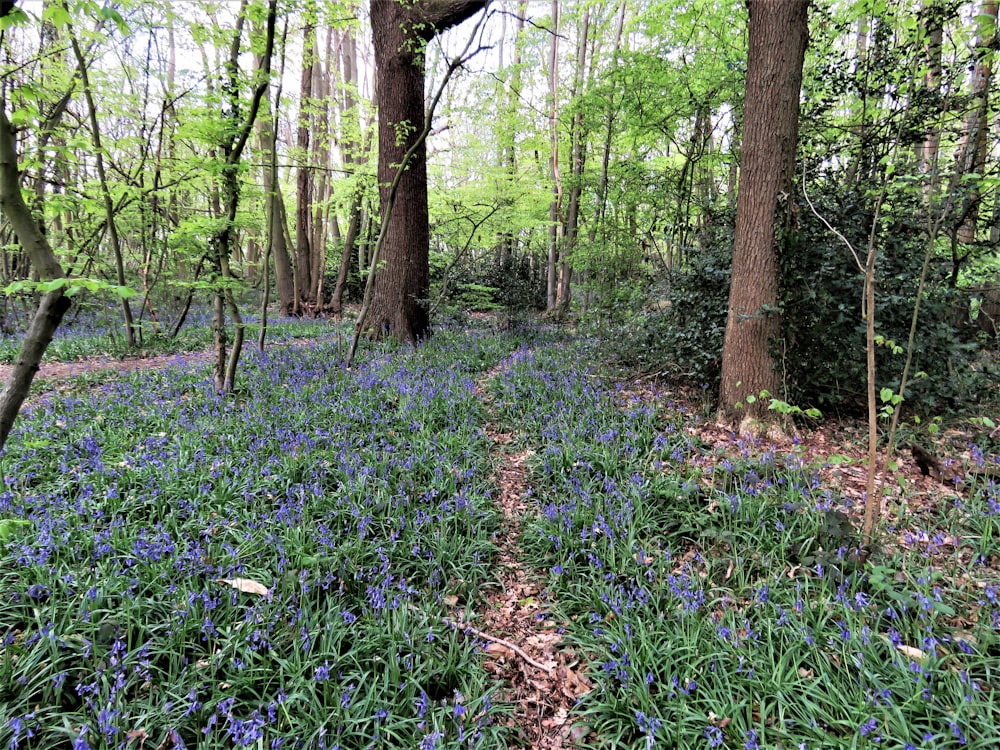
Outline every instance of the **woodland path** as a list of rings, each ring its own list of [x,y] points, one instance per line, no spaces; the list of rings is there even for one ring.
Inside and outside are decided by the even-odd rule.
[[[580,696],[590,691],[586,670],[574,653],[562,644],[561,628],[550,611],[553,604],[541,574],[523,565],[520,543],[522,520],[533,513],[533,505],[529,499],[530,484],[527,463],[533,453],[530,449],[515,450],[517,434],[503,431],[493,421],[485,426],[495,464],[494,479],[498,489],[497,501],[504,517],[496,539],[499,552],[495,563],[498,586],[483,597],[473,634],[486,639],[486,668],[503,686],[499,697],[514,708],[506,723],[520,734],[520,743],[535,750],[555,750],[574,746],[587,730],[571,726],[570,710]],[[509,358],[481,377],[477,385],[477,393],[489,410],[492,403],[487,384],[510,365]]]

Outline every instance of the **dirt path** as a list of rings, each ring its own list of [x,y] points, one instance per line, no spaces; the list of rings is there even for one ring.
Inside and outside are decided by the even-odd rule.
[[[213,352],[206,350],[199,351],[120,359],[111,357],[96,357],[78,361],[66,362],[42,362],[35,380],[65,380],[83,375],[109,371],[118,372],[128,372],[160,369],[173,366],[207,362],[212,359]],[[2,364],[0,368],[0,381],[6,381],[13,369],[13,365]]]
[[[555,750],[576,745],[580,737],[571,725],[570,710],[579,698],[592,689],[586,677],[586,668],[561,642],[560,629],[549,610],[552,604],[545,584],[536,571],[524,567],[520,542],[522,520],[534,511],[526,496],[530,486],[526,463],[532,454],[530,450],[511,451],[515,434],[500,431],[495,424],[488,424],[485,431],[492,442],[496,466],[494,480],[499,490],[498,500],[504,519],[496,541],[500,550],[497,560],[498,588],[487,595],[478,620],[471,624],[486,641],[486,669],[503,684],[500,698],[515,708],[507,720],[508,725],[520,732],[522,745],[538,750]],[[504,369],[507,363],[502,363],[479,381],[477,392],[488,406],[491,398],[485,384]]]

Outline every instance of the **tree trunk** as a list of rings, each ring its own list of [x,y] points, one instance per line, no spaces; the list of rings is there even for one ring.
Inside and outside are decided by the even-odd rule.
[[[925,53],[927,57],[927,68],[922,85],[924,94],[928,101],[937,104],[940,93],[942,70],[942,48],[943,38],[942,7],[939,0],[927,1],[921,11],[925,34]],[[927,133],[922,143],[916,146],[918,168],[923,180],[921,187],[922,202],[928,217],[932,215],[936,202],[938,175],[938,156],[941,132],[938,122],[929,122]],[[936,112],[940,111],[939,106],[934,106],[931,111]]]
[[[519,0],[517,7],[517,15],[514,36],[514,53],[505,105],[498,134],[501,142],[500,155],[500,167],[506,171],[506,177],[509,181],[508,189],[512,190],[517,183],[517,149],[516,145],[517,127],[517,110],[523,82],[522,68],[524,44],[524,27],[527,10],[527,0]],[[513,255],[515,238],[513,232],[504,229],[499,235],[498,262],[501,269],[505,268]],[[513,206],[513,199],[505,198],[507,204]]]
[[[566,220],[565,239],[562,246],[557,301],[557,312],[561,316],[569,312],[572,274],[572,257],[576,248],[579,226],[579,212],[585,157],[583,123],[583,112],[581,107],[577,107],[571,125],[571,183]],[[573,98],[583,95],[588,40],[590,20],[589,10],[585,10],[582,18],[578,41],[577,64],[572,93]]]
[[[371,0],[370,11],[376,62],[379,147],[378,176],[385,234],[381,254],[381,265],[375,272],[370,310],[367,315],[366,330],[376,336],[387,334],[406,342],[415,342],[429,333],[429,317],[425,306],[429,290],[429,232],[426,166],[424,92],[424,52],[426,44],[437,33],[468,18],[486,6],[486,0],[417,0],[411,3]],[[394,201],[390,199],[390,186],[411,146],[415,147],[398,184]]]
[[[64,278],[64,272],[47,240],[23,199],[12,128],[4,109],[0,106],[0,209],[43,281]],[[4,446],[26,396],[43,355],[70,305],[70,298],[65,296],[63,286],[44,294],[23,341],[12,371],[0,397],[0,451]]]
[[[312,147],[313,153],[313,164],[319,171],[314,180],[311,228],[311,246],[313,258],[311,298],[315,303],[317,313],[322,308],[323,294],[323,280],[326,269],[327,241],[328,235],[336,244],[340,238],[340,230],[336,212],[331,212],[332,187],[330,173],[330,139],[332,132],[330,125],[329,98],[334,67],[331,63],[332,55],[332,28],[327,28],[324,58],[326,65],[316,60],[313,66],[313,94],[318,110],[313,119]]]
[[[126,284],[123,255],[115,217],[114,203],[109,186],[104,163],[103,148],[95,102],[84,55],[75,37],[71,35],[71,43],[77,62],[77,68],[83,87],[88,110],[94,154],[105,214],[105,222],[112,249],[118,287],[124,288]],[[120,303],[123,315],[127,346],[133,349],[136,345],[134,318],[130,303],[126,296],[120,294]]]
[[[298,293],[297,306],[316,301],[311,298],[314,265],[311,244],[310,220],[313,197],[313,181],[310,148],[310,109],[312,105],[312,86],[315,51],[315,7],[310,2],[305,10],[306,20],[303,29],[303,45],[298,118],[296,143],[299,162],[296,183],[295,249],[296,259],[295,270]]]
[[[271,59],[274,43],[277,0],[268,0],[265,49],[260,68],[255,70],[256,82],[243,120],[239,121],[242,109],[239,99],[239,71],[240,45],[247,4],[244,0],[238,13],[223,85],[224,117],[228,119],[232,127],[228,129],[219,150],[223,158],[219,176],[224,202],[222,207],[216,207],[215,212],[221,219],[221,226],[213,234],[209,241],[209,251],[213,267],[213,279],[218,285],[214,291],[213,308],[213,326],[216,356],[213,371],[214,382],[218,392],[228,395],[233,389],[245,331],[245,326],[229,282],[233,277],[230,267],[239,198],[239,168],[243,154],[270,82]],[[227,309],[234,324],[234,338],[231,352],[227,358],[225,315]]]
[[[289,247],[285,240],[287,229],[284,225],[285,217],[282,205],[281,185],[278,179],[275,135],[278,121],[273,112],[280,107],[281,88],[279,85],[274,106],[268,92],[261,103],[261,112],[255,124],[258,150],[262,158],[262,185],[264,196],[267,238],[265,244],[269,249],[269,254],[272,260],[280,313],[289,316],[295,307],[295,288]],[[261,53],[254,53],[254,69],[263,70],[263,60]],[[256,28],[255,33],[266,33],[266,29]],[[280,70],[284,71],[284,51]]]
[[[367,143],[370,139],[364,137],[365,145],[360,144],[362,137],[354,131],[360,125],[355,94],[357,83],[357,48],[352,30],[346,29],[342,34],[340,48],[342,92],[340,99],[341,145],[344,166],[353,168],[354,189],[349,210],[349,221],[343,245],[338,273],[329,309],[336,314],[342,311],[344,294],[348,278],[351,262],[362,225],[362,209],[364,190],[361,169],[367,160]]]
[[[767,397],[760,394],[778,392],[779,381],[768,348],[780,329],[780,318],[776,309],[778,291],[777,222],[790,228],[792,201],[788,196],[792,186],[798,130],[799,103],[804,54],[807,42],[807,3],[797,0],[748,0],[749,39],[743,135],[729,309],[722,356],[720,418],[733,424],[745,419],[764,420],[769,414]]]
[[[559,0],[552,0],[551,10],[552,20],[552,36],[549,60],[549,120],[551,197],[549,209],[548,253],[547,262],[547,311],[555,311],[558,303],[558,284],[557,269],[558,249],[561,237],[561,220],[562,187],[559,169],[558,98],[558,57],[559,25]]]
[[[959,148],[960,155],[958,168],[963,176],[970,176],[972,181],[959,204],[960,208],[957,238],[960,243],[971,243],[975,241],[981,200],[980,184],[985,166],[987,151],[987,135],[989,127],[989,98],[993,59],[997,33],[998,0],[984,0],[977,16],[976,59],[971,85],[973,107],[967,115]]]

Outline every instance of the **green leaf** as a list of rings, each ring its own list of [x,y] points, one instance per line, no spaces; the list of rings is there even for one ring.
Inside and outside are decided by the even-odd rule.
[[[890,402],[893,398],[894,392],[891,388],[886,387],[881,389],[880,394],[881,401],[884,403]]]
[[[128,24],[116,9],[110,5],[106,5],[101,8],[97,16],[103,20],[109,20],[113,22],[123,36],[127,36],[129,32]]]
[[[117,286],[113,288],[113,292],[121,299],[127,299],[138,295],[138,292],[126,286]]]
[[[43,11],[43,19],[58,28],[68,26],[72,20],[71,16],[67,8],[61,3],[45,3]]]
[[[0,521],[0,542],[8,541],[11,538],[19,531],[33,526],[30,521],[22,519],[4,519]]]
[[[21,280],[10,283],[3,291],[6,296],[9,296],[31,290],[35,284],[29,280]]]
[[[22,10],[16,7],[0,20],[0,30],[4,30],[18,25],[25,24],[30,21],[29,16]]]

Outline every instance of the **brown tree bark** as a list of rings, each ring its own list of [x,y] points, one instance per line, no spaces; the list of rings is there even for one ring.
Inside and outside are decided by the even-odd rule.
[[[355,132],[360,125],[355,94],[357,83],[357,49],[353,31],[348,28],[342,32],[340,43],[340,71],[342,90],[339,103],[341,127],[340,144],[344,166],[354,170],[354,188],[349,209],[348,227],[344,239],[337,277],[329,308],[335,315],[342,311],[344,295],[352,258],[354,254],[361,226],[362,203],[364,194],[364,186],[360,171],[367,159],[368,138]],[[366,145],[361,145],[362,139]]]
[[[557,314],[561,317],[569,312],[573,271],[572,258],[576,246],[579,229],[579,214],[585,158],[585,138],[582,108],[578,107],[573,117],[571,129],[571,181],[563,242],[560,254],[559,279],[556,304]],[[573,99],[584,94],[586,59],[590,20],[589,10],[585,10],[580,25],[575,75],[572,94]]]
[[[251,133],[262,102],[270,84],[271,59],[274,48],[277,0],[268,0],[265,48],[261,61],[262,67],[256,71],[256,80],[243,122],[235,121],[242,111],[239,95],[239,69],[240,45],[247,1],[243,0],[238,16],[222,86],[225,104],[224,117],[228,118],[233,126],[219,145],[219,152],[223,159],[218,180],[224,200],[224,209],[220,206],[215,208],[216,213],[222,220],[222,224],[212,235],[209,241],[214,280],[224,285],[213,292],[213,325],[216,359],[213,369],[214,386],[220,393],[229,394],[233,388],[245,333],[245,326],[231,287],[226,282],[233,278],[229,264],[236,232],[236,216],[240,194],[238,173],[243,153]],[[225,314],[227,310],[234,322],[234,334],[231,352],[227,358],[227,338],[225,328]]]
[[[269,91],[260,103],[261,110],[255,124],[258,150],[262,158],[262,186],[264,194],[267,238],[266,243],[270,248],[280,312],[284,315],[291,315],[295,305],[295,287],[289,247],[285,240],[287,229],[284,225],[285,217],[280,183],[277,179],[277,171],[274,167],[276,143],[275,139],[276,121]],[[263,70],[262,53],[254,53],[254,70]],[[262,28],[255,28],[257,34],[267,31]],[[280,85],[276,97],[280,97]]]
[[[387,334],[406,342],[414,342],[429,334],[429,317],[425,305],[429,291],[429,229],[425,146],[420,141],[425,128],[424,95],[424,48],[437,33],[470,17],[487,5],[489,0],[417,0],[411,3],[392,0],[371,0],[370,8],[376,63],[376,99],[379,116],[379,143],[378,176],[385,234],[380,267],[376,272],[366,330],[376,336]],[[410,146],[416,146],[398,184],[395,200],[390,202],[390,186]]]
[[[942,4],[937,0],[928,0],[920,11],[926,37],[924,47],[927,58],[927,69],[922,82],[922,86],[925,96],[935,102],[941,90],[943,29],[942,18]],[[922,143],[915,147],[919,171],[923,179],[921,190],[923,206],[929,217],[933,213],[936,201],[938,178],[938,157],[941,132],[936,122],[927,132]]]
[[[4,108],[0,106],[0,208],[42,280],[52,280],[64,277],[64,272],[45,236],[23,199],[13,133]],[[70,298],[65,296],[63,286],[44,294],[23,341],[8,382],[0,394],[0,450],[4,446],[35,375],[43,355],[70,305]]]
[[[792,186],[798,131],[799,104],[803,61],[808,38],[807,3],[802,0],[746,0],[749,13],[749,38],[743,136],[728,318],[723,349],[720,397],[720,419],[732,423],[748,419],[766,421],[769,399],[760,397],[761,391],[778,392],[779,382],[768,347],[780,329],[780,318],[776,309],[778,293],[777,224],[790,224],[792,202],[787,198]]]
[[[77,63],[77,70],[82,84],[88,111],[94,155],[105,212],[105,221],[113,255],[116,273],[116,280],[119,287],[126,287],[126,281],[122,245],[118,231],[113,198],[111,194],[104,163],[104,153],[97,111],[84,53],[70,28],[70,41]],[[127,297],[123,296],[119,300],[122,310],[127,346],[133,349],[136,345],[135,324],[130,302]]]

